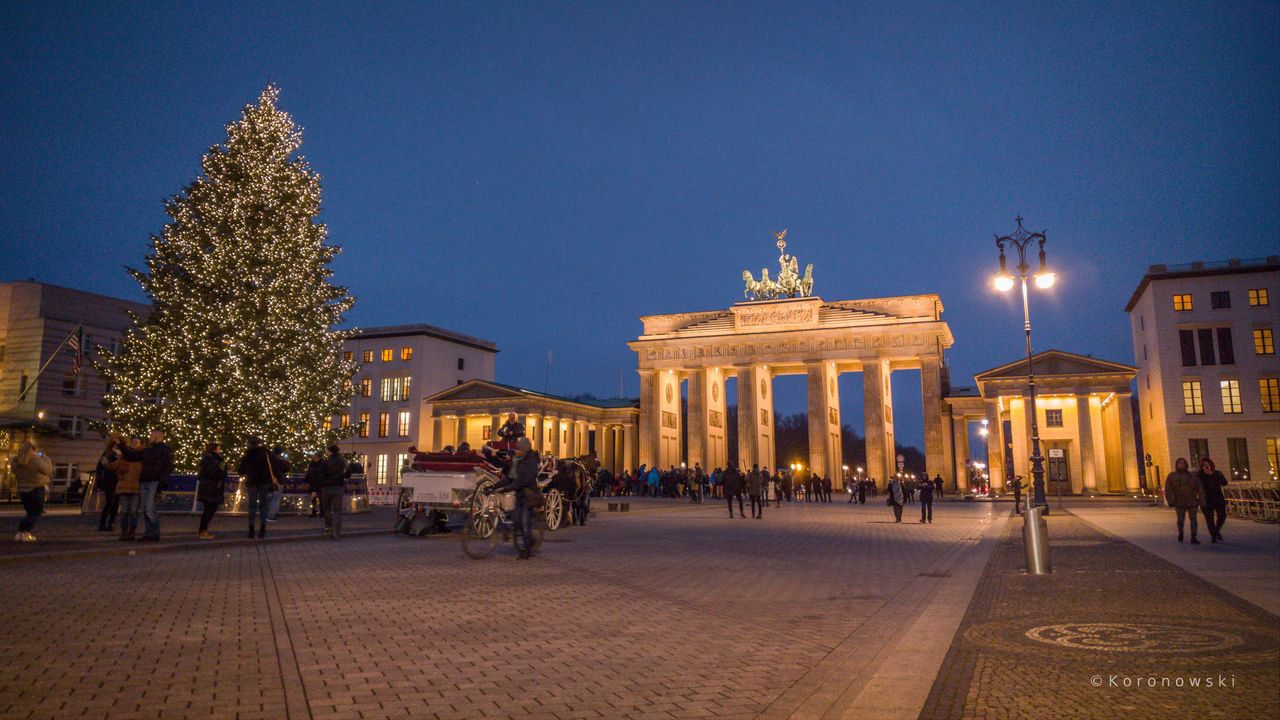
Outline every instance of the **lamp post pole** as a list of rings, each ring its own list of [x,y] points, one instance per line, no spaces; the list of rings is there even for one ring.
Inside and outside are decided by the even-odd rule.
[[[1027,544],[1028,574],[1042,574],[1049,572],[1047,531],[1042,529],[1043,521],[1038,508],[1047,514],[1048,510],[1044,479],[1045,471],[1039,436],[1029,306],[1027,248],[1033,243],[1037,243],[1039,252],[1039,269],[1033,276],[1038,287],[1047,288],[1053,286],[1055,275],[1048,271],[1044,247],[1046,240],[1045,232],[1029,232],[1022,226],[1022,219],[1019,215],[1016,219],[1017,227],[1012,234],[996,237],[995,242],[999,251],[1000,274],[996,278],[996,288],[1004,292],[1012,289],[1013,281],[1006,264],[1006,245],[1016,249],[1018,258],[1017,272],[1020,280],[1024,321],[1024,332],[1031,427],[1032,452],[1031,456],[1032,492],[1028,494],[1027,505],[1024,513],[1024,540]]]

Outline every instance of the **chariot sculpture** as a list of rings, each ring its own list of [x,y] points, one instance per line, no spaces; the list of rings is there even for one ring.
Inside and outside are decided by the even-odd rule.
[[[787,229],[774,233],[780,253],[779,260],[780,267],[776,281],[770,279],[768,268],[762,268],[760,280],[756,280],[749,270],[743,270],[742,277],[745,285],[744,298],[749,301],[775,300],[780,298],[811,297],[813,288],[812,263],[806,265],[803,277],[798,273],[798,260],[793,256],[785,252],[786,243],[785,238]]]

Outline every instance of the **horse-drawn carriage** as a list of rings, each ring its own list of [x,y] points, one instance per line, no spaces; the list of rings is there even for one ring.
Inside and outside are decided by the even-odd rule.
[[[470,522],[476,522],[484,491],[494,486],[501,478],[506,463],[511,461],[512,444],[504,441],[487,443],[482,454],[473,451],[424,453],[410,447],[413,457],[412,466],[401,473],[401,492],[398,505],[397,530],[414,535],[455,530]],[[550,531],[557,531],[566,521],[584,525],[589,508],[593,458],[558,459],[551,454],[542,454],[537,483],[544,499],[545,526]],[[514,504],[514,493],[507,492],[499,499],[506,510]]]

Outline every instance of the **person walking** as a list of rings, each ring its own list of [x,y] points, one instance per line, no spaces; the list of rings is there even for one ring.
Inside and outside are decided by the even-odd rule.
[[[343,459],[339,447],[335,444],[327,447],[328,454],[318,472],[317,485],[319,496],[319,503],[324,520],[324,535],[334,540],[340,540],[341,532],[342,509],[346,479],[349,471],[348,463]]]
[[[933,481],[934,485],[934,489],[937,497],[939,498],[943,497],[943,491],[944,483],[942,478],[940,474],[936,474]]]
[[[39,517],[43,514],[46,497],[52,481],[53,466],[51,460],[28,439],[22,444],[21,448],[10,464],[20,501],[25,512],[25,517],[20,521],[14,541],[25,542],[35,542],[37,538],[32,532]]]
[[[108,438],[105,448],[98,460],[95,472],[95,480],[94,487],[103,494],[104,502],[99,519],[99,532],[113,532],[118,513],[118,502],[117,498],[118,484],[118,476],[113,468],[119,459],[115,438]]]
[[[201,459],[197,479],[197,500],[202,506],[202,510],[198,533],[198,539],[211,539],[215,537],[208,529],[211,520],[224,501],[225,487],[228,472],[218,443],[209,443]]]
[[[866,501],[866,497],[869,481],[865,479],[859,481],[857,486],[858,502],[861,505],[865,505]]]
[[[1201,506],[1206,522],[1206,527],[1211,536],[1211,542],[1217,543],[1222,541],[1221,529],[1226,520],[1226,502],[1224,489],[1228,482],[1223,473],[1217,470],[1214,461],[1205,456],[1201,461],[1197,479],[1202,489],[1202,502]]]
[[[824,475],[822,481],[822,490],[824,498],[824,502],[828,503],[832,503],[833,499],[832,498],[833,483],[830,477]]]
[[[138,450],[127,448],[120,448],[124,459],[142,463],[139,475],[140,487],[140,498],[144,523],[144,533],[140,540],[145,541],[159,541],[161,528],[157,508],[158,503],[174,467],[173,452],[165,442],[165,432],[158,430],[151,430],[148,445]]]
[[[1014,491],[1015,511],[1020,513],[1022,510],[1022,498],[1023,484],[1021,480],[1021,476],[1016,476],[1007,484]]]
[[[739,516],[745,518],[742,495],[743,485],[743,479],[734,462],[729,464],[723,475],[722,481],[730,518],[733,519],[733,499],[737,498]]]
[[[752,471],[748,474],[746,484],[752,510],[752,518],[761,520],[764,506],[761,495],[764,482],[763,475],[758,464],[753,464]]]
[[[1179,457],[1175,462],[1175,470],[1168,475],[1165,481],[1165,497],[1167,505],[1174,508],[1176,512],[1178,533],[1178,542],[1184,542],[1184,521],[1187,515],[1190,515],[1191,544],[1200,544],[1197,537],[1197,512],[1203,501],[1203,490],[1201,482],[1189,472],[1187,460]]]
[[[770,481],[772,485],[772,492],[775,508],[780,508],[783,494],[782,485],[782,479],[779,473],[776,470],[771,476]]]
[[[921,508],[921,524],[932,523],[932,516],[934,487],[934,483],[925,477],[919,485],[918,489]]]
[[[321,514],[320,490],[326,466],[324,453],[317,451],[312,455],[305,474],[305,480],[310,501],[310,517],[314,518]]]
[[[895,475],[889,484],[887,495],[887,504],[893,508],[896,524],[901,522],[904,503],[904,491],[901,479]]]
[[[533,508],[538,499],[537,477],[540,465],[540,455],[532,451],[532,446],[527,437],[516,440],[515,457],[501,480],[493,486],[492,491],[500,492],[510,488],[515,494],[514,518],[515,526],[520,538],[520,545],[517,560],[527,560],[532,557],[533,547],[532,533],[534,512]]]
[[[256,534],[256,538],[264,538],[271,486],[273,482],[273,472],[270,454],[257,437],[248,437],[248,449],[238,465],[238,471],[245,491],[249,526],[248,535],[251,539],[255,537],[255,518],[259,518],[259,525]]]

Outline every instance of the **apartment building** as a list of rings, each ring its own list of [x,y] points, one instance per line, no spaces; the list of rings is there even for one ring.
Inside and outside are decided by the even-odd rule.
[[[24,440],[31,439],[54,463],[54,498],[58,498],[71,479],[87,480],[102,450],[102,436],[89,428],[91,422],[102,418],[106,383],[90,363],[98,347],[116,348],[125,329],[130,326],[129,311],[145,316],[150,309],[149,305],[33,281],[0,282],[0,501],[12,501],[16,496],[8,462]],[[83,324],[83,363],[78,373],[73,370],[75,354],[66,341],[69,335]]]
[[[344,358],[358,363],[359,369],[353,380],[356,392],[348,412],[331,420],[335,427],[354,426],[356,433],[341,442],[343,449],[361,456],[370,485],[385,485],[398,483],[399,471],[407,459],[409,446],[428,448],[432,446],[433,424],[429,417],[423,422],[424,398],[473,379],[494,381],[497,349],[493,342],[424,324],[363,328],[343,345]]]
[[[1275,478],[1280,464],[1280,361],[1276,354],[1276,338],[1280,331],[1280,256],[1255,259],[1151,266],[1125,307],[1131,321],[1144,448],[1150,475],[1161,482],[1179,456],[1187,458],[1194,468],[1202,457],[1211,457],[1229,479],[1239,481]]]

